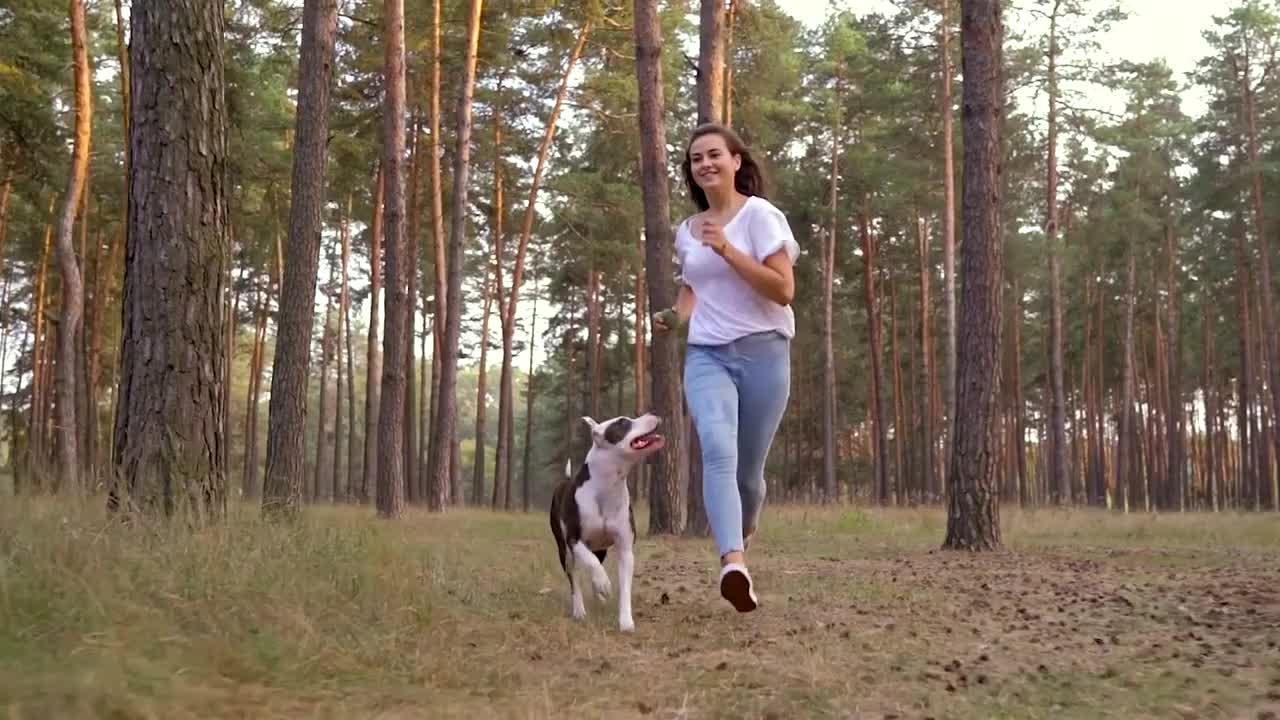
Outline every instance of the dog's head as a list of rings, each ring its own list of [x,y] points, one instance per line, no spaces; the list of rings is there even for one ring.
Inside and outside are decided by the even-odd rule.
[[[599,422],[589,417],[582,418],[590,429],[594,448],[599,452],[615,454],[629,462],[634,462],[655,452],[665,446],[665,438],[656,432],[662,420],[654,414],[646,414],[637,418],[631,418],[623,416]]]

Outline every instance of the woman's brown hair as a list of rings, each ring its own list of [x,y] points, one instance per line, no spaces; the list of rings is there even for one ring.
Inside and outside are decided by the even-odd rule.
[[[687,189],[694,204],[702,211],[709,210],[709,203],[703,190],[697,185],[693,176],[689,149],[694,141],[706,135],[717,134],[723,139],[730,153],[741,157],[741,165],[734,176],[734,185],[736,190],[743,195],[765,197],[765,183],[762,171],[749,150],[738,135],[730,129],[722,125],[714,123],[706,123],[695,128],[687,144],[682,163],[682,169]]]

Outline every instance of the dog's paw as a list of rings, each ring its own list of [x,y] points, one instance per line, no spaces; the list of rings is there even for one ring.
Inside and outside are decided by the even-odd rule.
[[[594,574],[592,580],[593,588],[597,597],[601,600],[607,599],[612,594],[612,589],[610,580],[606,573],[602,572]]]
[[[634,632],[635,628],[635,624],[633,619],[629,617],[621,618],[619,622],[619,629],[623,632]]]
[[[585,620],[586,616],[586,610],[580,596],[574,598],[571,607],[571,615],[576,620]]]

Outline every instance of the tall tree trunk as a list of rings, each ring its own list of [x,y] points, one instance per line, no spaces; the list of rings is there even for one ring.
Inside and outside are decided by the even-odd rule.
[[[222,417],[227,398],[223,378],[223,294],[229,255],[226,194],[226,119],[222,3],[192,0],[180,14],[168,8],[136,3],[131,12],[132,111],[129,136],[131,152],[127,259],[124,280],[122,348],[119,399],[115,428],[115,470],[107,506],[112,511],[159,510],[197,524],[222,518],[226,509],[226,474]]]
[[[1251,455],[1252,445],[1251,430],[1252,426],[1251,413],[1254,392],[1252,387],[1253,369],[1250,310],[1252,281],[1251,260],[1246,247],[1244,229],[1238,231],[1237,254],[1238,266],[1237,275],[1238,321],[1240,369],[1238,373],[1237,422],[1237,440],[1239,447],[1238,477],[1237,484],[1241,495],[1252,494],[1254,471]]]
[[[242,495],[247,498],[258,498],[261,494],[259,483],[258,420],[262,370],[265,363],[265,339],[270,300],[267,294],[259,289],[259,298],[255,308],[254,343],[251,355],[249,385],[246,402],[244,457],[242,475]]]
[[[538,290],[536,282],[533,289],[532,319],[530,326],[529,355],[529,364],[526,379],[526,403],[525,434],[523,446],[522,477],[522,503],[524,512],[529,512],[531,501],[530,472],[534,400],[534,358],[535,354],[538,298]]]
[[[125,224],[127,224],[129,181],[131,170],[131,148],[128,140],[130,129],[131,107],[131,95],[130,64],[128,46],[125,39],[124,22],[122,11],[122,0],[114,0],[114,5],[116,25],[116,45],[119,70],[121,97],[122,125],[123,135],[126,140],[123,144],[123,154],[125,177],[124,189],[125,199]]]
[[[725,0],[700,0],[699,47],[699,56],[697,72],[697,124],[720,122],[723,116],[724,88],[724,36]]]
[[[505,298],[503,292],[503,262],[505,255],[505,229],[506,223],[504,144],[502,115],[500,110],[493,115],[494,137],[494,198],[493,245],[494,284],[493,299],[497,302],[500,327],[505,309]],[[511,455],[513,438],[512,417],[508,412],[513,404],[513,398],[502,393],[512,393],[512,387],[502,385],[500,370],[499,383],[498,422],[495,457],[493,506],[497,501],[501,487],[504,500],[510,493],[512,472],[511,467]],[[477,504],[483,501],[483,470],[481,466],[480,480],[475,485],[473,495]],[[498,81],[498,98],[495,102],[497,109],[501,107],[502,89],[505,79],[505,73]],[[483,337],[488,338],[489,298],[486,298],[485,322],[487,326]]]
[[[486,274],[484,287],[483,310],[480,338],[480,353],[477,382],[475,424],[474,429],[474,450],[472,480],[472,502],[477,506],[483,506],[484,496],[486,451],[487,397],[487,373],[489,334],[489,322],[494,299],[495,290],[491,283],[488,272]],[[492,505],[496,508],[502,490],[495,474],[494,488]],[[500,225],[495,225],[495,232],[499,231]]]
[[[864,207],[859,214],[859,228],[863,253],[864,289],[870,341],[868,350],[871,355],[871,403],[873,444],[872,461],[874,472],[876,497],[879,504],[888,505],[890,501],[890,490],[888,468],[889,461],[881,366],[882,350],[881,329],[875,284],[874,266],[877,242],[870,229],[868,210]]]
[[[1209,496],[1212,510],[1217,513],[1220,508],[1220,475],[1218,471],[1218,452],[1216,440],[1216,425],[1219,415],[1216,384],[1215,380],[1213,346],[1211,342],[1209,315],[1206,308],[1201,308],[1203,345],[1202,350],[1202,386],[1205,399],[1205,462]]]
[[[80,466],[81,425],[76,413],[78,402],[77,369],[80,365],[78,338],[84,307],[84,287],[73,239],[75,220],[87,179],[92,128],[92,103],[84,0],[69,0],[69,9],[72,44],[75,99],[73,156],[60,216],[55,246],[61,279],[62,303],[58,335],[58,482],[62,487],[75,488]]]
[[[369,262],[370,280],[370,317],[368,329],[366,370],[364,464],[360,495],[361,503],[370,500],[370,491],[376,484],[378,461],[378,440],[381,410],[381,383],[383,358],[379,346],[380,312],[379,293],[382,283],[383,206],[387,182],[385,160],[379,159],[373,204],[371,213]]]
[[[337,0],[308,0],[304,3],[300,63],[302,70],[298,96],[287,253],[280,292],[276,342],[269,399],[266,467],[262,500],[264,513],[270,516],[295,516],[300,510],[304,472],[304,435],[312,330],[314,316],[326,169],[330,98],[337,19]]]
[[[7,221],[9,216],[10,200],[13,182],[12,174],[6,174],[2,183],[0,183],[0,274],[3,274],[5,257],[4,256],[5,241],[7,236]],[[0,153],[0,162],[3,162],[3,155]]]
[[[428,475],[435,466],[436,408],[439,392],[443,334],[447,312],[447,241],[443,221],[443,184],[440,160],[442,147],[441,128],[441,54],[442,50],[441,27],[441,0],[433,0],[431,93],[430,97],[430,134],[432,146],[430,167],[432,188],[431,209],[434,262],[433,284],[435,316],[431,324],[433,347],[431,365],[431,383],[429,415],[430,433],[427,438],[427,461],[421,470],[420,484],[426,489],[429,504],[435,481]],[[459,502],[459,497],[453,497],[454,503]]]
[[[932,267],[930,259],[929,232],[926,224],[917,211],[916,218],[920,266],[921,302],[920,312],[921,372],[921,414],[923,432],[922,471],[922,490],[927,492],[936,485],[935,449],[936,445],[935,414],[930,402],[936,382],[933,363],[933,344],[931,324],[931,281]]]
[[[538,154],[522,221],[521,232],[515,256],[510,288],[506,290],[506,307],[500,307],[503,347],[499,394],[499,423],[506,426],[499,428],[500,458],[511,457],[514,430],[511,426],[514,415],[513,366],[515,320],[524,273],[527,250],[531,239],[537,198],[547,160],[557,128],[560,111],[568,92],[570,76],[582,53],[592,26],[589,19],[581,26],[573,49],[565,64],[554,104],[546,123]],[[510,493],[510,459],[499,459],[505,465],[498,471],[506,493]]]
[[[465,236],[469,186],[472,122],[472,105],[483,0],[471,0],[468,24],[468,42],[459,96],[453,178],[453,190],[448,252],[446,315],[443,335],[439,395],[436,401],[434,437],[432,443],[433,456],[429,473],[432,482],[429,503],[430,510],[442,511],[447,503],[459,469],[453,464],[457,443],[457,359],[461,318],[461,285],[463,240]]]
[[[408,338],[409,304],[407,298],[408,259],[406,255],[404,173],[405,114],[406,110],[404,0],[385,0],[383,22],[385,31],[383,126],[384,204],[383,208],[385,240],[384,269],[385,276],[384,307],[385,319],[380,407],[377,440],[377,481],[375,491],[377,516],[386,519],[398,518],[403,512],[405,502],[404,457],[405,428],[403,424],[406,386],[404,360]]]
[[[1115,461],[1117,490],[1122,493],[1124,511],[1128,512],[1134,499],[1133,494],[1135,469],[1132,464],[1135,429],[1134,425],[1133,410],[1135,386],[1134,319],[1136,300],[1136,262],[1134,249],[1131,241],[1126,251],[1127,270],[1126,275],[1124,331],[1122,355],[1122,386],[1119,404],[1119,425],[1116,463]]]
[[[929,488],[930,495],[937,495],[942,488],[948,487],[947,477],[955,428],[957,332],[956,284],[955,279],[955,178],[953,136],[953,103],[952,92],[953,76],[950,49],[951,26],[948,0],[942,0],[940,54],[942,66],[942,124],[944,163],[943,175],[944,195],[943,227],[946,343],[944,377],[945,433],[944,462],[941,481],[938,486]]]
[[[842,150],[842,122],[838,108],[833,130],[830,175],[829,179],[830,191],[829,203],[830,223],[823,242],[823,319],[822,332],[824,385],[828,390],[823,397],[824,503],[839,502],[835,437],[837,389],[834,349],[834,276],[836,269],[836,250],[840,225],[838,202],[839,172],[839,156]],[[836,78],[836,107],[842,109],[842,71],[837,67]]]
[[[1003,30],[1000,0],[961,0],[964,91],[963,245],[962,258],[964,275],[959,322],[966,330],[957,355],[957,417],[963,416],[966,422],[958,425],[950,460],[947,531],[944,547],[949,549],[988,550],[1001,546],[998,497],[994,483],[997,459],[994,453],[997,412],[996,390],[1000,367],[1003,243],[1001,225],[1001,143],[1004,87],[1003,74]]]
[[[44,369],[47,364],[46,356],[48,352],[47,308],[48,304],[48,265],[52,250],[54,205],[56,197],[51,195],[48,210],[49,218],[45,226],[41,257],[35,290],[36,314],[35,312],[32,346],[32,372],[30,412],[27,449],[27,463],[34,487],[40,487],[47,472],[43,429],[45,425],[44,409],[47,384],[44,378]]]
[[[312,497],[315,502],[332,502],[333,496],[335,455],[333,445],[334,431],[329,419],[333,406],[329,368],[336,361],[334,330],[332,322],[333,302],[330,290],[336,268],[330,263],[330,277],[328,285],[324,290],[326,302],[320,346],[320,367],[314,491]]]
[[[1280,350],[1277,346],[1277,330],[1274,314],[1271,262],[1271,241],[1268,234],[1264,209],[1263,178],[1260,157],[1257,99],[1252,77],[1253,69],[1252,44],[1246,36],[1244,51],[1243,67],[1239,69],[1246,130],[1246,149],[1250,168],[1251,196],[1253,209],[1254,239],[1258,249],[1260,279],[1259,283],[1262,332],[1262,354],[1266,367],[1266,383],[1270,391],[1271,411],[1272,417],[1280,417]],[[1280,454],[1280,431],[1263,435],[1263,442],[1270,440],[1277,454]],[[1270,467],[1263,467],[1258,478],[1274,477]],[[1280,512],[1280,498],[1275,498],[1275,509]],[[1276,62],[1273,48],[1270,63]],[[1261,82],[1267,82],[1267,69]]]
[[[889,493],[895,504],[905,504],[907,489],[904,485],[912,475],[907,464],[908,449],[907,444],[911,431],[912,424],[907,417],[904,401],[904,392],[902,376],[902,359],[899,342],[899,327],[897,307],[897,283],[889,282],[890,324],[891,383],[893,392],[894,434],[895,458],[892,489]]]
[[[343,415],[345,392],[344,380],[349,381],[349,368],[343,368],[347,356],[344,352],[344,340],[348,332],[347,323],[347,263],[350,240],[349,235],[349,222],[351,210],[351,197],[348,193],[347,203],[342,211],[339,230],[341,278],[338,295],[338,311],[336,322],[335,371],[334,436],[334,484],[334,502],[344,501],[347,496],[350,480],[349,456],[344,454],[345,446]]]
[[[587,343],[586,376],[588,384],[588,404],[586,413],[593,418],[600,419],[601,405],[601,375],[599,346],[600,344],[603,307],[599,274],[593,267],[589,267],[587,274]]]
[[[645,223],[648,302],[650,308],[666,308],[673,305],[676,297],[672,269],[672,240],[669,222],[669,191],[667,173],[665,110],[662,67],[663,39],[656,0],[634,0],[634,24],[641,146],[640,163]],[[668,333],[653,337],[652,363],[652,411],[662,418],[667,428],[667,452],[656,454],[651,477],[649,534],[678,534],[682,531],[681,492],[688,463],[681,431],[683,426],[677,338]]]
[[[1171,224],[1165,227],[1166,277],[1166,304],[1168,332],[1168,389],[1169,401],[1167,411],[1168,455],[1169,480],[1176,493],[1176,498],[1181,510],[1185,510],[1188,502],[1187,491],[1188,484],[1185,473],[1184,422],[1182,383],[1182,363],[1179,303],[1181,297],[1177,276],[1178,250],[1173,228]]]
[[[415,411],[416,397],[415,385],[416,365],[414,346],[416,315],[416,302],[418,295],[420,213],[419,208],[419,187],[421,152],[421,128],[415,106],[410,131],[410,166],[407,202],[408,224],[404,265],[407,276],[408,294],[405,303],[405,396],[403,417],[404,447],[403,473],[407,502],[414,503],[422,501],[426,495],[425,489],[420,482],[420,475],[414,472],[418,451],[417,442],[418,436]]]
[[[726,0],[727,7],[725,25],[725,37],[723,53],[723,83],[722,116],[721,123],[726,127],[732,127],[733,83],[733,60],[732,56],[733,44],[733,38],[739,4],[745,0]]]
[[[633,349],[634,395],[635,400],[634,413],[638,417],[648,410],[648,402],[646,382],[648,373],[646,368],[647,308],[645,301],[645,285],[643,264],[644,250],[644,236],[639,234],[638,238],[640,263],[636,266],[634,290],[635,304],[634,345]],[[647,464],[643,464],[637,469],[635,482],[631,487],[631,496],[634,500],[643,493],[647,477]]]
[[[1058,172],[1057,161],[1058,109],[1058,79],[1057,75],[1058,35],[1057,23],[1062,0],[1054,0],[1050,18],[1049,45],[1047,54],[1048,68],[1048,120],[1046,204],[1045,236],[1049,260],[1050,288],[1050,337],[1049,362],[1051,394],[1050,425],[1050,452],[1048,468],[1048,486],[1059,504],[1070,503],[1070,482],[1066,464],[1065,400],[1063,346],[1063,321],[1058,219]]]
[[[357,451],[355,429],[354,349],[351,329],[349,268],[350,248],[350,236],[345,218],[350,218],[352,210],[352,198],[349,192],[344,219],[342,242],[342,261],[341,320],[345,328],[347,403],[347,448],[346,471],[344,499],[349,501],[356,496],[356,466]]]

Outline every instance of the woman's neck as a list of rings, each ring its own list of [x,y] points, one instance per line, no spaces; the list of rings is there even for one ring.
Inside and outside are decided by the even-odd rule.
[[[716,214],[722,214],[734,208],[738,204],[740,196],[735,188],[730,187],[724,190],[713,193],[706,193],[706,197],[708,202],[710,212]]]

